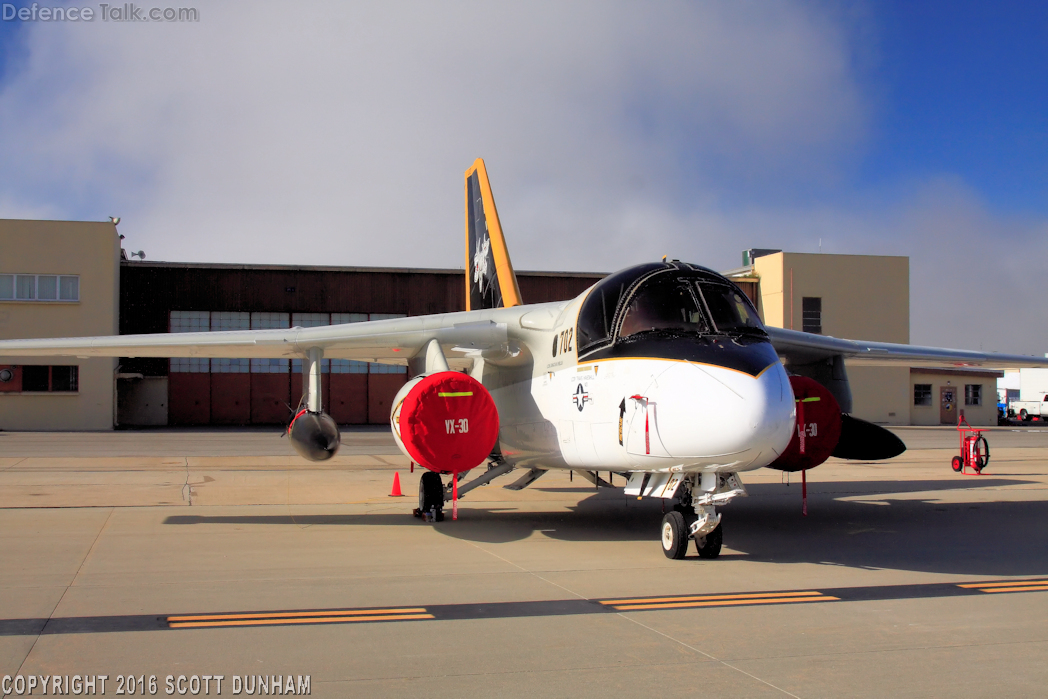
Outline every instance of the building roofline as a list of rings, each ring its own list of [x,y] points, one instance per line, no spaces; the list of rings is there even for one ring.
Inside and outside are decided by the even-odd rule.
[[[989,378],[1002,378],[1005,372],[1001,370],[970,368],[961,369],[947,368],[916,367],[910,367],[910,374],[941,375],[966,376]]]
[[[268,264],[213,263],[121,260],[121,267],[142,267],[176,269],[204,269],[315,272],[382,273],[457,275],[464,275],[464,269],[442,268],[405,268],[383,267]],[[585,272],[520,270],[515,272],[519,276],[563,277],[602,279],[608,273]]]

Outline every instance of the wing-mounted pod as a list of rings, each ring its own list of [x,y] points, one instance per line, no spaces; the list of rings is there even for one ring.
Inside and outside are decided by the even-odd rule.
[[[322,461],[332,458],[340,447],[340,433],[334,419],[322,411],[321,380],[321,362],[324,351],[318,347],[310,347],[303,360],[302,378],[303,382],[303,395],[302,404],[288,425],[287,434],[294,449],[304,458],[311,461]]]

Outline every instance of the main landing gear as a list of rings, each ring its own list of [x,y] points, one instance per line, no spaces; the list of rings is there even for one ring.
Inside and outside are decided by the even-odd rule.
[[[662,521],[660,537],[664,554],[669,558],[677,560],[685,558],[690,539],[694,539],[699,558],[712,559],[719,557],[722,548],[723,536],[720,514],[716,513],[716,506],[726,504],[734,497],[747,494],[736,474],[694,474],[684,477],[676,488],[674,495],[675,504],[673,510],[665,514]]]
[[[432,471],[426,471],[421,476],[419,483],[419,505],[413,514],[427,521],[443,522],[444,516],[443,510],[444,502],[444,487],[440,475]]]

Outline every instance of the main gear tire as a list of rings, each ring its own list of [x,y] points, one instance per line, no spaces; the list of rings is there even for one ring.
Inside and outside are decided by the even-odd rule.
[[[687,552],[689,535],[688,528],[685,518],[681,512],[675,510],[666,513],[662,520],[661,531],[661,541],[664,554],[668,558],[676,560],[684,559]]]
[[[703,536],[699,536],[695,537],[697,551],[700,558],[709,559],[715,559],[720,555],[723,541],[722,532],[722,525],[719,524],[715,529]]]
[[[423,514],[435,511],[437,522],[442,520],[444,501],[443,497],[444,489],[440,475],[432,471],[427,471],[421,475],[419,483],[419,512]]]

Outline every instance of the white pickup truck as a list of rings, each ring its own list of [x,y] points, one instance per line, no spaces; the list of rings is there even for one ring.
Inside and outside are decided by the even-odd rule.
[[[1034,416],[1040,416],[1042,420],[1048,418],[1048,394],[1041,394],[1041,400],[1023,401],[1014,401],[1009,404],[1009,410],[1023,421],[1028,421]]]

